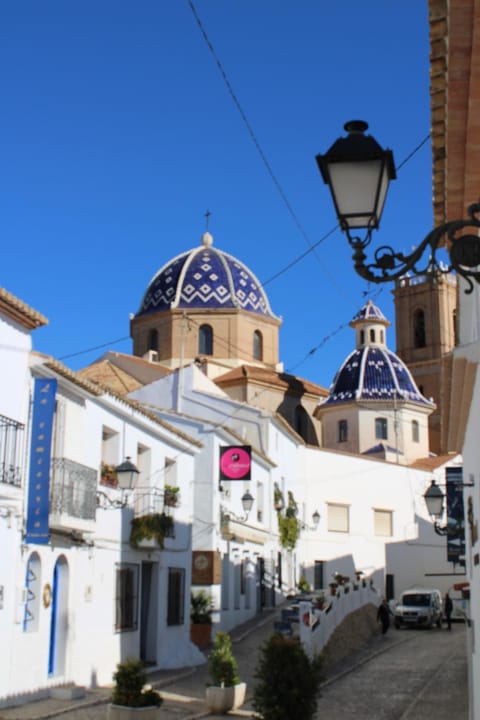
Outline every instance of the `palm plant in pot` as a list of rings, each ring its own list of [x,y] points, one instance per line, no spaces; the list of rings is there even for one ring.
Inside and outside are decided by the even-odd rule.
[[[159,710],[163,700],[160,694],[146,685],[147,677],[143,662],[136,658],[129,658],[118,664],[113,677],[115,683],[111,698],[111,702],[108,706],[108,720],[145,720],[156,720],[160,717]]]
[[[246,691],[246,683],[240,681],[237,663],[232,651],[231,639],[228,633],[220,631],[214,637],[213,649],[208,658],[208,668],[213,684],[206,688],[206,704],[211,713],[225,713],[230,710],[239,708],[244,702]]]
[[[213,607],[212,598],[203,590],[191,593],[190,618],[190,635],[191,641],[201,649],[205,648],[209,645],[211,638],[212,615]]]

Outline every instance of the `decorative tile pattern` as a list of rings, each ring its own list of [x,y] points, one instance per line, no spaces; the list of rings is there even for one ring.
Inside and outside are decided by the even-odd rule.
[[[407,367],[394,353],[385,348],[373,347],[363,347],[352,352],[343,364],[336,376],[330,389],[330,393],[324,405],[328,405],[354,400],[385,400],[398,399],[412,401],[427,405],[431,404],[419,392]]]
[[[267,297],[259,282],[250,270],[237,259],[215,248],[202,246],[174,258],[161,268],[151,282],[143,299],[137,316],[174,308],[237,308],[267,316],[275,317],[271,311]]]

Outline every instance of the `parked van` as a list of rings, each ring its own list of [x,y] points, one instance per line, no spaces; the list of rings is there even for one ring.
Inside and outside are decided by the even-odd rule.
[[[413,588],[403,592],[399,604],[395,607],[394,622],[396,628],[412,626],[431,628],[434,623],[440,628],[442,624],[443,610],[442,595],[438,589],[422,588]]]

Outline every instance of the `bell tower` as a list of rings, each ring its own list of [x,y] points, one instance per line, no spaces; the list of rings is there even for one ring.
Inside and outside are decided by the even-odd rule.
[[[430,450],[439,455],[448,450],[442,447],[442,419],[449,416],[441,406],[445,396],[444,389],[446,380],[445,359],[455,346],[456,340],[457,280],[455,274],[431,273],[421,276],[413,277],[406,276],[397,281],[393,292],[395,305],[396,329],[396,353],[407,365],[420,391],[428,399],[432,397],[437,409],[429,417],[430,439]]]

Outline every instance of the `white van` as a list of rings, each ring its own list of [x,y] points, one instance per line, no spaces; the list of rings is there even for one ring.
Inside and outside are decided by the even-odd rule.
[[[395,608],[394,619],[394,624],[396,628],[413,626],[431,628],[434,623],[440,628],[442,624],[443,608],[442,595],[438,589],[423,588],[420,587],[407,590],[402,593],[400,601]]]

